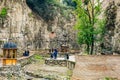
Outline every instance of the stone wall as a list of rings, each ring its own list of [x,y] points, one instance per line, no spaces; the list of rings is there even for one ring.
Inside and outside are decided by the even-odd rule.
[[[6,66],[0,67],[0,80],[26,80],[25,77],[24,71],[23,70],[21,66],[22,65],[17,64],[17,65]]]
[[[120,61],[120,56],[111,56],[113,55],[109,56],[104,56],[100,55],[100,56],[95,55],[91,56],[84,56],[78,55],[80,56],[76,56],[76,62],[75,69],[73,71],[73,75],[71,80],[102,80],[106,77],[115,78],[115,80],[120,80],[120,63],[119,65]]]
[[[20,64],[21,64],[22,67],[26,65],[31,63],[31,62],[35,60],[32,60],[32,57],[36,54],[32,54],[27,57],[23,57],[16,59],[19,61],[16,61]]]
[[[67,60],[59,60],[55,59],[57,60],[53,59],[46,59],[45,62],[45,64],[55,66],[55,65],[60,66],[67,67],[72,70],[72,68],[73,70],[75,66],[75,62]]]

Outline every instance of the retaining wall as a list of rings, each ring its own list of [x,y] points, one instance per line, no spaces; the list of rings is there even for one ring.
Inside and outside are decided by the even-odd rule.
[[[67,60],[63,60],[53,59],[45,59],[45,64],[53,66],[58,65],[58,66],[67,67],[70,69],[74,69],[75,65],[75,62]]]

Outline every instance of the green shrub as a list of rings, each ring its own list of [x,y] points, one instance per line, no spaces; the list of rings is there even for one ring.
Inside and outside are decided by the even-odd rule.
[[[29,18],[30,17],[33,17],[33,13],[28,13]]]
[[[3,18],[7,16],[7,8],[4,7],[4,9],[3,7],[0,13],[0,17],[2,17]]]
[[[41,55],[37,54],[35,56],[34,54],[34,59],[38,60],[42,60],[43,58]]]

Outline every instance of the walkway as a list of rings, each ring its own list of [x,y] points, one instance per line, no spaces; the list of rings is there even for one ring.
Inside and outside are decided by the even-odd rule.
[[[71,61],[75,62],[75,55],[73,55],[69,57],[69,61]]]
[[[36,53],[34,51],[30,51],[30,52],[29,56],[23,56],[19,58],[16,59],[18,60],[22,60],[30,57]]]

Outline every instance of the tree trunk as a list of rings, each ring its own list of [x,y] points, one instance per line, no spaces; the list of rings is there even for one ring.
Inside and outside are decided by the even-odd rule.
[[[86,50],[89,55],[90,52],[90,46],[91,45],[87,44],[87,50]]]
[[[93,53],[94,47],[94,35],[92,33],[92,39],[91,48],[90,55],[94,54]]]

